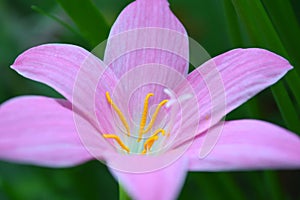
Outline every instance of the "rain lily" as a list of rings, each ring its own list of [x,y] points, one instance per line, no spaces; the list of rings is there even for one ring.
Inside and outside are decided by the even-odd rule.
[[[220,55],[208,61],[188,74],[188,60],[189,52],[188,39],[185,29],[169,9],[168,2],[164,0],[137,0],[124,9],[112,27],[108,41],[103,61],[84,49],[77,46],[65,44],[47,44],[31,48],[20,55],[11,67],[25,77],[47,84],[63,95],[67,99],[54,99],[49,97],[35,96],[17,97],[2,104],[0,110],[0,159],[8,161],[54,167],[67,167],[77,165],[93,159],[98,159],[105,162],[114,176],[134,199],[174,199],[180,191],[188,171],[213,171],[276,168],[300,168],[300,140],[298,136],[284,129],[270,123],[257,120],[248,120],[222,121],[223,117],[262,90],[278,81],[291,67],[288,61],[274,53],[261,49],[235,49]]]

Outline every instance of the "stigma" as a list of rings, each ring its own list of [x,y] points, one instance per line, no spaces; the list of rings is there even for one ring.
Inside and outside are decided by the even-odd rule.
[[[144,100],[144,105],[142,110],[139,124],[138,133],[133,135],[137,135],[137,137],[133,137],[130,126],[123,113],[120,109],[114,102],[111,97],[108,91],[105,94],[107,102],[111,106],[112,110],[116,113],[125,129],[126,135],[125,141],[128,141],[128,139],[134,139],[134,146],[138,147],[142,146],[142,150],[136,153],[144,155],[150,152],[155,142],[159,140],[160,136],[165,138],[166,132],[164,129],[160,128],[152,132],[152,130],[157,119],[159,113],[163,106],[166,106],[169,101],[168,99],[163,100],[157,105],[155,110],[150,120],[148,120],[149,104],[149,99],[155,94],[151,93],[147,94]],[[131,153],[130,147],[123,142],[119,136],[115,133],[107,133],[102,135],[105,139],[110,139],[117,143],[121,150],[127,153]],[[146,133],[149,137],[141,145],[141,141]],[[147,125],[147,120],[149,122]],[[132,147],[132,143],[131,144]]]

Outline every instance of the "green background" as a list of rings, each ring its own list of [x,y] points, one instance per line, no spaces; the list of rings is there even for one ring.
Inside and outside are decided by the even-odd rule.
[[[95,17],[82,13],[75,13],[82,0],[45,0],[41,1],[35,0],[0,0],[0,99],[1,103],[15,96],[35,94],[56,97],[61,97],[54,90],[44,85],[24,78],[9,68],[19,54],[30,47],[46,43],[70,43],[79,45],[91,50],[93,45],[105,39],[112,24],[120,12],[131,1],[107,0],[93,0]],[[170,7],[186,28],[190,36],[198,42],[209,52],[212,57],[233,48],[240,47],[263,47],[278,53],[288,58],[295,67],[295,71],[300,70],[299,55],[300,42],[299,37],[300,2],[296,0],[289,1],[269,0],[260,1],[234,0],[170,0]],[[75,199],[118,199],[118,185],[105,166],[97,161],[92,161],[83,165],[65,169],[55,169],[9,163],[0,161],[0,199]],[[179,199],[300,199],[300,172],[296,170],[282,171],[255,171],[211,173],[189,173]],[[277,85],[272,89],[267,89],[245,104],[227,116],[227,119],[254,118],[272,122],[288,128],[299,133],[299,99],[297,95],[300,80],[292,77],[279,83],[284,87]],[[48,15],[56,16],[69,26],[63,25]],[[261,12],[256,6],[261,4],[266,9]],[[283,92],[280,88],[289,94],[285,100],[282,96]],[[162,190],[168,190],[168,186],[162,185]],[[93,17],[94,21],[90,21],[87,17]],[[271,21],[270,26],[263,24]],[[278,43],[276,37],[280,38]],[[291,102],[290,107],[287,101]],[[88,6],[90,1],[86,1]],[[32,9],[32,5],[37,6]]]

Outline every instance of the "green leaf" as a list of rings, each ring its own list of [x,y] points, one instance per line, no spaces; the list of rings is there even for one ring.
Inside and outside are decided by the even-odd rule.
[[[231,48],[239,48],[245,46],[246,46],[242,36],[242,33],[240,23],[233,6],[231,2],[229,1],[223,1],[226,18],[226,19],[229,35],[231,42]],[[259,107],[259,102],[256,97],[250,100],[251,101],[246,102],[244,106],[246,111],[251,118],[256,118],[262,115],[261,114]]]
[[[229,199],[234,200],[241,200],[246,199],[243,196],[243,195],[236,182],[233,178],[232,174],[231,174],[227,172],[224,172],[220,173],[216,173],[217,177],[222,184],[222,185],[225,189],[229,195]]]
[[[238,15],[246,28],[248,34],[254,45],[257,46],[268,49],[286,57],[286,58],[290,58],[289,57],[268,16],[260,0],[254,0],[250,1],[246,0],[231,0]],[[272,87],[272,91],[277,104],[284,120],[288,128],[293,131],[300,133],[299,117],[291,100],[287,93],[286,89],[280,81],[279,83]],[[291,71],[285,78],[290,87],[292,92],[295,96],[299,96],[300,86],[300,80],[297,76],[296,72]]]
[[[277,0],[262,0],[263,3],[278,34],[292,62],[295,66],[297,73],[300,74],[300,58],[299,54],[300,50],[300,29],[294,12],[289,1]]]
[[[81,33],[86,40],[90,43],[91,47],[94,47],[107,38],[109,32],[109,28],[103,16],[102,15],[92,2],[91,0],[57,0],[57,1],[63,8],[72,19],[78,27]]]
[[[299,119],[297,113],[289,96],[282,82],[278,82],[271,88],[273,96],[274,96],[275,100],[283,118],[286,124],[289,129],[295,132],[300,133]]]
[[[76,35],[81,36],[75,29],[68,24],[57,17],[49,13],[34,5],[32,5],[31,8],[32,9],[37,12],[48,17],[52,19],[67,29],[71,32],[75,34]]]
[[[123,188],[119,182],[119,200],[131,200],[131,199],[124,189]]]
[[[227,21],[226,19],[229,35],[233,48],[239,47],[243,46],[244,41],[243,43],[242,34],[240,28],[239,22],[233,6],[232,7],[232,3],[229,1],[224,1],[224,8]]]
[[[237,13],[241,20],[244,24],[246,28],[250,38],[254,44],[264,48],[275,51],[280,54],[286,56],[285,50],[281,43],[281,42],[272,24],[269,19],[267,14],[266,14],[263,6],[259,0],[254,0],[250,1],[246,0],[231,0]]]
[[[283,44],[289,59],[294,67],[294,70],[288,74],[286,80],[296,99],[296,100],[300,106],[300,90],[299,86],[300,86],[299,82],[300,78],[299,76],[300,72],[300,58],[299,54],[300,50],[300,28],[293,10],[289,1],[275,0],[270,1],[268,0],[262,0],[264,6],[270,17],[272,23],[279,36],[282,43]]]
[[[263,175],[264,177],[265,186],[267,187],[269,192],[268,197],[269,195],[270,199],[277,200],[283,199],[283,194],[282,196],[280,185],[278,181],[277,173],[274,171],[264,171]]]

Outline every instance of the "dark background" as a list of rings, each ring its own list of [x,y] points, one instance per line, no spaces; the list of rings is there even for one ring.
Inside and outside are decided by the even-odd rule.
[[[33,94],[57,97],[61,97],[54,90],[44,85],[24,78],[9,68],[19,54],[30,47],[46,43],[72,43],[91,49],[89,43],[80,35],[80,31],[68,16],[60,5],[54,0],[45,0],[41,1],[35,0],[0,0],[0,103],[16,96]],[[118,185],[104,165],[95,160],[83,165],[66,169],[55,169],[9,163],[0,161],[0,199],[75,199],[118,199]],[[300,197],[300,192],[298,188],[300,184],[300,171],[293,170],[291,171],[257,171],[210,173],[189,173],[179,199],[296,199]],[[230,49],[237,47],[230,38],[224,7],[223,0],[169,0],[171,9],[184,25],[190,36],[198,42],[213,56],[217,55]],[[253,101],[258,102],[259,113],[249,111],[249,103],[232,112],[226,119],[254,118],[261,119],[285,126],[269,88],[257,96]],[[94,0],[93,2],[103,15],[109,27],[110,27],[120,12],[130,1],[108,0]],[[32,4],[46,12],[56,16],[69,24],[75,31],[70,30],[49,17],[31,9]],[[300,1],[294,0],[292,4],[295,13],[300,17]],[[244,43],[238,46],[248,47],[256,45],[244,38]],[[163,190],[168,190],[168,186],[162,186]]]

